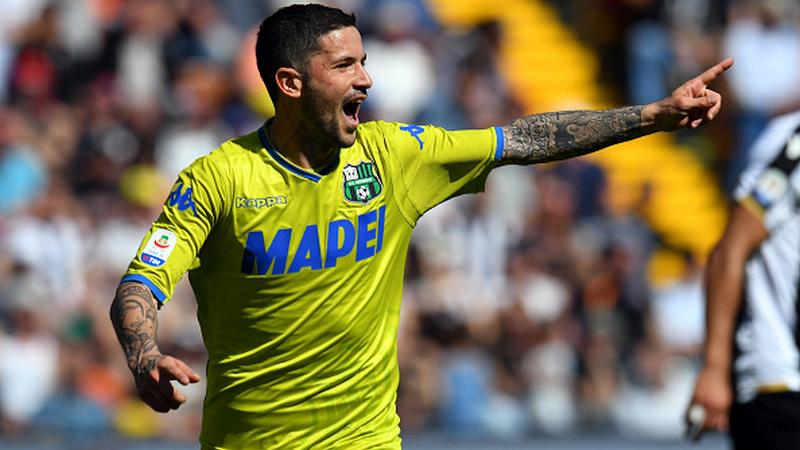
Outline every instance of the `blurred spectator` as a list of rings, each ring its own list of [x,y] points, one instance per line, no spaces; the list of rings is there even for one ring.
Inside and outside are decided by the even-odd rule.
[[[438,310],[454,316],[465,322],[488,320],[503,303],[503,293],[506,288],[505,277],[506,251],[509,245],[503,222],[491,214],[489,198],[465,198],[452,201],[455,206],[437,208],[420,221],[414,241],[427,278],[421,282],[425,295],[423,301],[425,310]]]
[[[99,50],[102,43],[102,32],[103,20],[102,13],[98,11],[101,7],[98,2],[89,2],[81,0],[61,0],[56,7],[60,10],[57,19],[57,26],[64,50],[73,59],[80,60],[88,57]],[[104,2],[110,5],[116,2]]]
[[[554,170],[557,175],[571,185],[577,194],[576,215],[579,220],[601,216],[604,212],[604,200],[607,180],[603,171],[600,167],[585,159],[569,159],[557,165]]]
[[[164,176],[171,180],[175,179],[179,171],[201,156],[205,155],[232,136],[232,132],[221,120],[222,108],[228,99],[227,78],[221,69],[215,65],[201,60],[190,60],[180,67],[174,85],[176,115],[180,120],[164,128],[157,138],[155,150],[155,163]]]
[[[77,306],[82,300],[85,293],[86,285],[83,273],[86,262],[86,243],[76,211],[77,206],[70,196],[69,188],[61,182],[53,181],[46,195],[38,197],[28,210],[28,214],[17,216],[9,221],[8,228],[2,240],[13,260],[30,269],[32,276],[44,287],[47,298],[47,304],[30,304],[25,306],[39,308],[49,314],[50,325],[57,323],[59,312]],[[25,296],[21,296],[17,301],[24,302],[31,300]]]
[[[47,1],[43,0],[10,0],[0,3],[0,101],[4,101],[7,97],[12,65],[18,49],[15,45],[20,36],[21,30],[29,23],[38,18]]]
[[[627,51],[628,99],[635,104],[643,104],[657,100],[667,95],[678,80],[701,69],[705,64],[716,59],[717,51],[712,37],[720,30],[726,19],[725,13],[728,0],[626,0],[625,3],[632,13],[630,29],[626,37]]]
[[[663,439],[677,439],[683,435],[685,426],[681,409],[686,402],[687,392],[691,392],[694,370],[693,366],[686,360],[671,355],[662,347],[657,339],[647,339],[637,346],[634,360],[633,375],[624,378],[614,400],[612,408],[613,423],[625,435]]]
[[[17,111],[0,108],[0,216],[14,213],[21,209],[43,191],[47,181],[47,172],[35,149],[25,144],[22,139],[26,125],[25,121]]]
[[[58,344],[51,332],[47,330],[35,311],[23,305],[18,305],[9,312],[9,327],[0,337],[0,411],[2,415],[2,430],[10,435],[23,433],[35,418],[43,409],[49,398],[55,392],[58,382]]]
[[[800,7],[795,0],[737,0],[731,11],[731,22],[723,38],[723,52],[733,57],[737,62],[737,71],[732,72],[729,81],[732,92],[741,109],[736,127],[738,140],[725,177],[725,185],[730,190],[742,169],[747,158],[745,154],[771,117],[796,109],[800,104],[800,21]]]
[[[164,64],[164,42],[176,26],[175,12],[165,0],[132,0],[126,4],[124,19],[125,23],[125,31],[118,48],[118,79],[123,102],[133,108],[147,108],[160,102],[168,92],[166,68]]]
[[[577,355],[571,342],[563,339],[554,328],[544,342],[533,349],[526,355],[522,365],[529,388],[527,403],[534,428],[539,432],[550,435],[565,435],[573,431],[579,420],[578,402],[575,393]]]
[[[510,94],[497,65],[500,49],[501,30],[498,22],[484,22],[462,37],[446,36],[444,40],[439,40],[433,48],[437,77],[435,81],[438,86],[432,93],[425,106],[420,112],[419,121],[426,123],[433,123],[449,129],[486,127],[510,121],[520,116],[519,108]]]
[[[399,387],[397,407],[405,428],[411,432],[423,430],[431,426],[435,423],[434,415],[440,399],[441,380],[439,375],[442,349],[433,341],[422,335],[422,325],[421,314],[412,293],[417,290],[413,287],[404,292],[404,306],[401,310],[401,320],[398,335],[398,356],[402,382]]]
[[[690,255],[684,254],[683,271],[678,280],[673,280],[655,290],[652,301],[652,313],[653,325],[660,341],[670,350],[675,353],[690,355],[697,353],[703,340],[704,332],[704,295],[702,291],[702,268]]]
[[[183,65],[186,61],[194,59],[207,59],[218,64],[232,64],[234,57],[242,36],[225,20],[217,4],[211,0],[196,1],[180,3],[177,12],[179,16],[176,28],[170,37],[166,40],[164,50],[166,63],[173,74],[175,68]]]
[[[124,385],[121,380],[113,377],[105,366],[92,361],[97,349],[93,349],[89,343],[72,343],[62,346],[62,355],[71,355],[61,359],[61,371],[58,389],[49,399],[37,417],[34,425],[37,429],[59,435],[64,441],[73,445],[82,444],[87,446],[111,432],[109,411],[123,399],[125,394]]]
[[[489,356],[475,348],[471,348],[463,341],[464,337],[453,337],[463,343],[448,343],[449,350],[444,359],[442,369],[442,388],[439,411],[442,425],[445,431],[463,437],[484,435],[485,426],[484,422],[487,416],[491,389],[493,382],[492,365]],[[463,333],[463,331],[454,331],[454,333]]]
[[[409,122],[413,121],[432,92],[434,87],[433,61],[421,41],[420,15],[412,3],[402,2],[383,2],[377,8],[375,29],[380,35],[364,38],[364,47],[367,54],[369,71],[375,82],[370,92],[370,108],[374,116],[382,119]]]

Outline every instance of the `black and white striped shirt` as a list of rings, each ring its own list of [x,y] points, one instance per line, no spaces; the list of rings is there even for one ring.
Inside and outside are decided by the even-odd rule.
[[[800,111],[775,118],[755,143],[750,152],[748,165],[741,177],[734,198],[759,215],[765,228],[769,231],[769,236],[752,255],[746,264],[744,301],[735,337],[736,353],[734,371],[737,402],[749,401],[760,391],[772,389],[787,389],[800,392],[800,339],[798,333],[798,297],[800,270]]]

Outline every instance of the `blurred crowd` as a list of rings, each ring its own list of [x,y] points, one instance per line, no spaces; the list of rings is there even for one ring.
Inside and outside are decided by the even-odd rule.
[[[265,15],[290,2],[259,0],[3,0],[0,4],[0,439],[30,436],[88,442],[107,436],[196,440],[204,386],[187,387],[188,404],[164,416],[152,412],[139,400],[107,316],[115,287],[150,223],[155,219],[178,171],[228,138],[255,130],[273,111],[254,66],[254,29]],[[490,178],[486,195],[460,197],[433,210],[421,220],[411,245],[399,342],[401,381],[397,404],[405,432],[439,431],[461,437],[549,435],[612,430],[632,435],[667,438],[682,434],[681,414],[690,394],[702,333],[701,255],[668,248],[682,269],[673,278],[656,282],[647,270],[654,251],[665,251],[659,238],[640,217],[611,214],[606,207],[606,178],[601,168],[582,159],[542,167],[498,169]],[[575,0],[551,4],[601,59],[601,82],[617,93],[619,102],[645,103],[665,96],[676,83],[726,54],[736,58],[736,68],[726,75],[726,112],[721,124],[698,133],[698,156],[715,169],[721,186],[730,187],[747,147],[769,117],[800,105],[800,30],[796,0]],[[522,113],[496,64],[502,28],[491,22],[455,31],[441,27],[423,0],[342,0],[332,3],[357,14],[375,84],[362,114],[366,118],[437,124],[449,128],[475,128],[507,123]],[[205,358],[190,287],[184,282],[158,316],[161,351],[181,357],[202,374]]]

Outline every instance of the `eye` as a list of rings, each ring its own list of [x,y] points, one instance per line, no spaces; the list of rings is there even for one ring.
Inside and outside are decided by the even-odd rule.
[[[355,60],[351,58],[347,58],[342,60],[341,60],[334,63],[333,67],[336,69],[346,69],[355,64]]]

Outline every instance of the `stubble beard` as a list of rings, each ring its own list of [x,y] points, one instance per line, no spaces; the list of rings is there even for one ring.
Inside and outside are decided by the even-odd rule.
[[[341,105],[325,100],[323,96],[318,94],[315,88],[311,87],[311,92],[304,100],[302,104],[303,113],[306,121],[309,125],[310,130],[313,134],[312,139],[321,145],[325,147],[338,149],[352,146],[356,137],[341,132]]]

